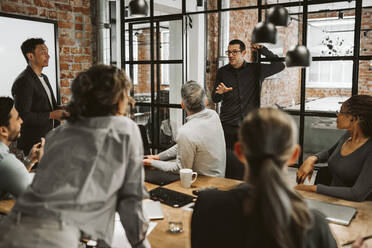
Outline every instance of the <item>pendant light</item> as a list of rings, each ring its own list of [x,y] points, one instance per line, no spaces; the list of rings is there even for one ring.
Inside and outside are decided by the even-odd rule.
[[[301,45],[297,45],[292,49],[288,51],[286,55],[285,62],[287,67],[306,67],[310,66],[311,60],[311,55],[309,51],[306,46]]]
[[[147,16],[148,12],[148,5],[146,1],[144,0],[132,0],[129,2],[129,6],[130,14],[132,17],[143,17]]]
[[[272,23],[276,26],[288,26],[289,20],[289,15],[288,10],[280,5],[276,5],[276,6],[270,8],[267,15],[267,20]]]
[[[276,43],[277,35],[277,31],[275,25],[269,22],[264,21],[257,24],[256,24],[253,30],[252,35],[252,43],[254,43],[264,45],[268,43],[274,44]]]

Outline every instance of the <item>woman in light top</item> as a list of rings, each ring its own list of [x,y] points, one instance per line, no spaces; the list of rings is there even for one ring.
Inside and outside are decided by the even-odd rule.
[[[97,65],[79,74],[72,84],[72,99],[69,103],[67,109],[70,114],[66,123],[50,132],[46,137],[45,150],[44,156],[40,162],[37,173],[30,187],[18,198],[12,211],[0,224],[0,247],[45,248],[77,248],[82,235],[89,238],[101,240],[110,245],[112,240],[115,216],[115,212],[119,213],[127,237],[132,247],[150,247],[145,238],[148,222],[143,213],[142,202],[144,192],[143,149],[140,133],[136,124],[124,115],[129,99],[128,92],[131,86],[129,80],[123,71],[111,66]]]
[[[229,191],[206,191],[201,193],[195,205],[192,220],[191,240],[193,248],[204,247],[279,247],[283,248],[312,247],[337,247],[336,242],[322,214],[315,210],[309,210],[303,200],[292,188],[287,185],[285,173],[286,167],[296,162],[301,149],[297,143],[297,128],[292,118],[288,115],[281,111],[267,108],[253,110],[244,120],[241,126],[239,142],[235,146],[235,152],[240,160],[248,166],[246,183]]]
[[[296,187],[296,189],[314,192],[353,201],[359,201],[372,200],[372,110],[372,96],[366,95],[354,95],[342,104],[341,108],[337,115],[337,129],[345,129],[348,131],[340,138],[338,142],[329,149],[307,158],[299,169],[297,175],[301,183],[308,177],[311,178],[315,163],[321,163],[328,162],[328,168],[331,179],[329,185],[318,184],[316,185],[305,185],[301,184]]]

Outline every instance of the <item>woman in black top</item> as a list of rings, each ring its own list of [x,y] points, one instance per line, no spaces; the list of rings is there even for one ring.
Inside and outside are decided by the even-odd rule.
[[[300,153],[300,148],[297,144],[297,130],[293,119],[288,115],[278,110],[263,108],[252,112],[244,119],[240,131],[240,141],[235,144],[235,151],[240,160],[248,166],[247,178],[245,183],[230,191],[210,191],[202,192],[196,202],[192,218],[192,226],[191,231],[192,247],[271,247],[289,248],[306,247],[338,247],[323,216],[317,210],[309,210],[300,196],[287,185],[284,173],[287,165],[295,163]]]
[[[299,169],[297,175],[301,183],[308,177],[310,178],[314,169],[315,163],[321,163],[328,162],[328,169],[330,176],[328,186],[326,183],[314,185],[306,185],[300,184],[296,186],[296,189],[319,193],[352,201],[359,201],[372,200],[372,138],[372,96],[366,95],[355,95],[343,103],[340,110],[337,114],[337,128],[349,131],[343,135],[337,143],[329,149],[307,158]]]

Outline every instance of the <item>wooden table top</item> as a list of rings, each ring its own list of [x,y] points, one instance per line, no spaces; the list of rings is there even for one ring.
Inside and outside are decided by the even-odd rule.
[[[354,207],[359,210],[349,226],[345,226],[331,223],[329,225],[339,244],[343,245],[345,243],[349,241],[354,240],[359,236],[365,236],[372,235],[372,201],[358,202],[353,202],[309,192],[297,191],[305,198]],[[191,247],[190,232],[191,217],[192,213],[186,210],[178,209],[179,214],[183,216],[184,221],[183,226],[185,232],[178,234],[172,234],[167,232],[168,228],[168,223],[166,217],[162,220],[157,220],[158,224],[148,237],[152,247],[158,248],[163,247],[187,248]],[[214,186],[221,190],[228,190],[240,183],[241,181],[223,178],[215,178],[202,176],[198,176],[198,178],[190,189],[186,189],[181,187],[180,181],[177,181],[163,187],[173,190],[192,195],[192,191],[197,188],[202,188],[210,186]],[[172,207],[162,204],[163,210],[165,214],[169,211],[176,211]],[[157,187],[156,185],[146,183],[146,187],[150,190]],[[365,241],[372,248],[372,239]]]
[[[148,238],[153,248],[164,248],[168,247],[177,248],[187,248],[191,247],[190,238],[191,211],[169,207],[169,206],[162,204],[162,206],[165,218],[161,220],[157,220],[158,224],[150,234]],[[300,194],[305,198],[354,207],[358,209],[356,216],[352,221],[350,225],[346,226],[330,223],[330,227],[339,243],[342,245],[348,241],[353,240],[358,236],[362,236],[363,237],[372,234],[372,201],[360,202],[352,202],[314,193],[299,191]],[[198,176],[198,178],[191,188],[182,188],[179,180],[163,187],[191,195],[194,189],[212,186],[216,187],[221,190],[227,190],[242,182],[237,180],[222,178],[217,178],[202,176]],[[167,232],[168,228],[168,221],[167,216],[169,213],[180,216],[183,220],[183,232],[178,234],[172,234]],[[0,213],[6,214],[9,213],[14,205],[14,200],[4,200],[0,202]],[[145,182],[146,189],[150,190],[159,186]],[[371,239],[366,242],[372,248],[372,241]]]

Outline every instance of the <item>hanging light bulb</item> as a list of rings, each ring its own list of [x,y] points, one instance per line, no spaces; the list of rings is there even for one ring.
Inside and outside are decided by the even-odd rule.
[[[289,15],[288,10],[280,5],[276,5],[276,6],[270,8],[267,15],[267,20],[272,23],[276,26],[288,26],[289,20]]]
[[[257,44],[264,45],[268,43],[275,44],[276,42],[277,35],[277,31],[275,25],[269,22],[263,21],[265,22],[260,22],[256,24],[252,33],[252,42]]]
[[[148,5],[146,1],[144,0],[133,0],[129,2],[129,6],[130,14],[132,17],[142,17],[147,16],[148,12]]]
[[[297,45],[297,46],[287,52],[286,56],[285,61],[287,67],[306,67],[310,66],[311,59],[311,55],[309,51],[306,46],[301,45]]]

